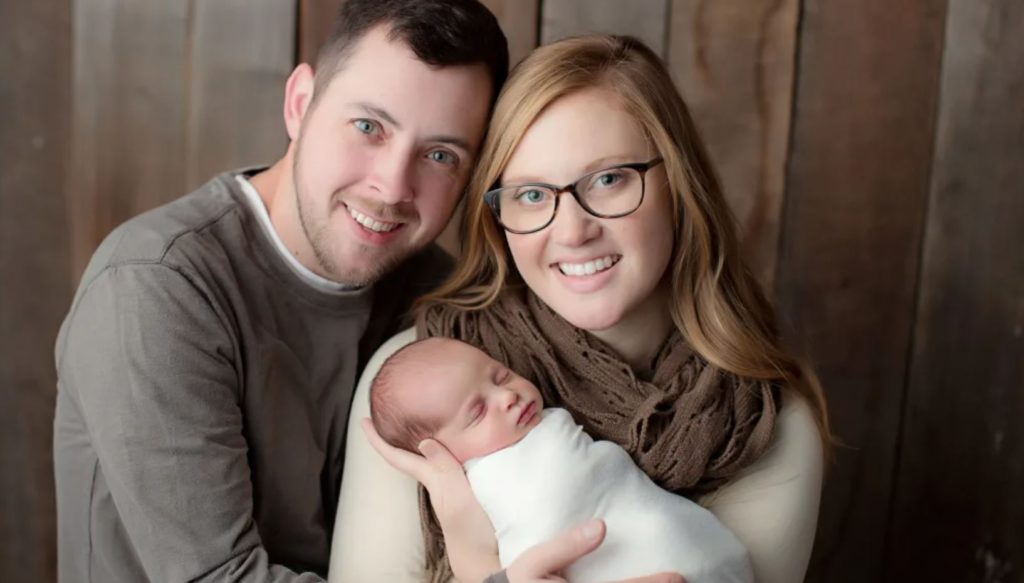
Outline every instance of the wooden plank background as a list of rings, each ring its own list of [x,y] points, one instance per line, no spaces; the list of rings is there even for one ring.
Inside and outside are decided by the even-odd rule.
[[[840,582],[941,580],[1005,583],[1024,579],[1024,428],[1024,221],[1024,6],[1017,0],[927,0],[836,2],[816,0],[485,0],[505,29],[514,63],[539,43],[591,31],[634,34],[663,55],[705,138],[742,232],[745,256],[778,305],[792,344],[810,355],[826,385],[840,448],[829,473],[809,582]],[[137,3],[120,0],[40,0],[0,3],[0,109],[10,116],[0,136],[0,453],[0,580],[54,581],[55,521],[50,447],[54,389],[53,340],[85,262],[104,234],[128,217],[185,193],[221,170],[275,160],[287,143],[280,112],[284,81],[296,62],[312,61],[341,0],[240,0]],[[442,241],[456,249],[459,234],[450,227]]]
[[[950,574],[959,574],[959,580],[993,582],[1024,581],[1024,359],[1024,123],[1024,4],[1017,0],[950,1],[935,150],[916,323],[902,435],[886,575],[887,580],[950,580]]]
[[[788,168],[776,297],[796,343],[810,354],[825,385],[835,430],[845,445],[837,450],[837,464],[830,468],[810,580],[828,582],[879,581],[890,510],[908,352],[913,322],[921,234],[928,186],[944,22],[943,2],[932,0],[864,0],[854,3],[807,0],[803,5],[792,142]]]
[[[5,118],[0,134],[0,581],[54,581],[56,576],[56,523],[51,449],[56,377],[53,362],[53,337],[71,298],[70,255],[65,193],[70,122],[70,6],[66,0],[40,0],[33,2],[0,2],[0,110]]]

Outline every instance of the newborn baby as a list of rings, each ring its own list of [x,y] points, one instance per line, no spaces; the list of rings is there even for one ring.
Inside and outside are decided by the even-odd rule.
[[[593,441],[564,409],[544,409],[538,388],[472,345],[446,338],[430,338],[407,345],[386,360],[371,387],[371,417],[378,434],[391,445],[415,452],[419,442],[429,437],[440,441],[464,466],[474,494],[495,527],[501,565],[508,566],[521,552],[593,517],[604,519],[608,533],[600,548],[573,564],[564,574],[570,583],[598,582],[668,571],[680,572],[689,583],[753,582],[753,576],[745,547],[710,512],[689,500],[658,488],[620,446],[608,441]]]

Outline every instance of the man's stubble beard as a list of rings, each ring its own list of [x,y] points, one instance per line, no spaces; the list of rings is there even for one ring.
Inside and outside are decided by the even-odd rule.
[[[342,191],[332,192],[324,221],[317,225],[310,215],[300,176],[300,155],[302,150],[300,141],[297,145],[294,158],[292,175],[299,220],[304,234],[308,241],[321,270],[332,281],[348,286],[363,287],[374,283],[395,269],[406,259],[421,250],[425,245],[400,252],[385,252],[375,265],[361,273],[355,270],[345,271],[345,266],[339,266],[331,252],[330,215],[335,211],[347,212],[338,201]],[[352,243],[366,249],[368,253],[372,252],[373,247],[357,242]]]

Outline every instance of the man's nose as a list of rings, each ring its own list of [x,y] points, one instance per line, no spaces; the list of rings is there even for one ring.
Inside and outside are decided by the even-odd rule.
[[[587,212],[570,193],[566,192],[560,195],[559,207],[551,225],[551,236],[554,242],[567,247],[572,247],[582,245],[599,234],[601,228],[598,220]]]
[[[376,199],[383,203],[392,205],[411,200],[414,196],[413,189],[413,175],[415,171],[415,156],[411,149],[393,145],[383,149],[374,158],[369,177],[370,187],[376,195]]]

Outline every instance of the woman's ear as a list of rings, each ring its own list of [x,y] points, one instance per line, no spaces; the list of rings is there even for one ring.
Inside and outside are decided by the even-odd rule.
[[[313,68],[308,64],[302,63],[293,70],[286,83],[283,110],[284,119],[289,137],[292,141],[297,140],[300,134],[303,120],[308,111],[313,99],[315,84],[315,78]]]

